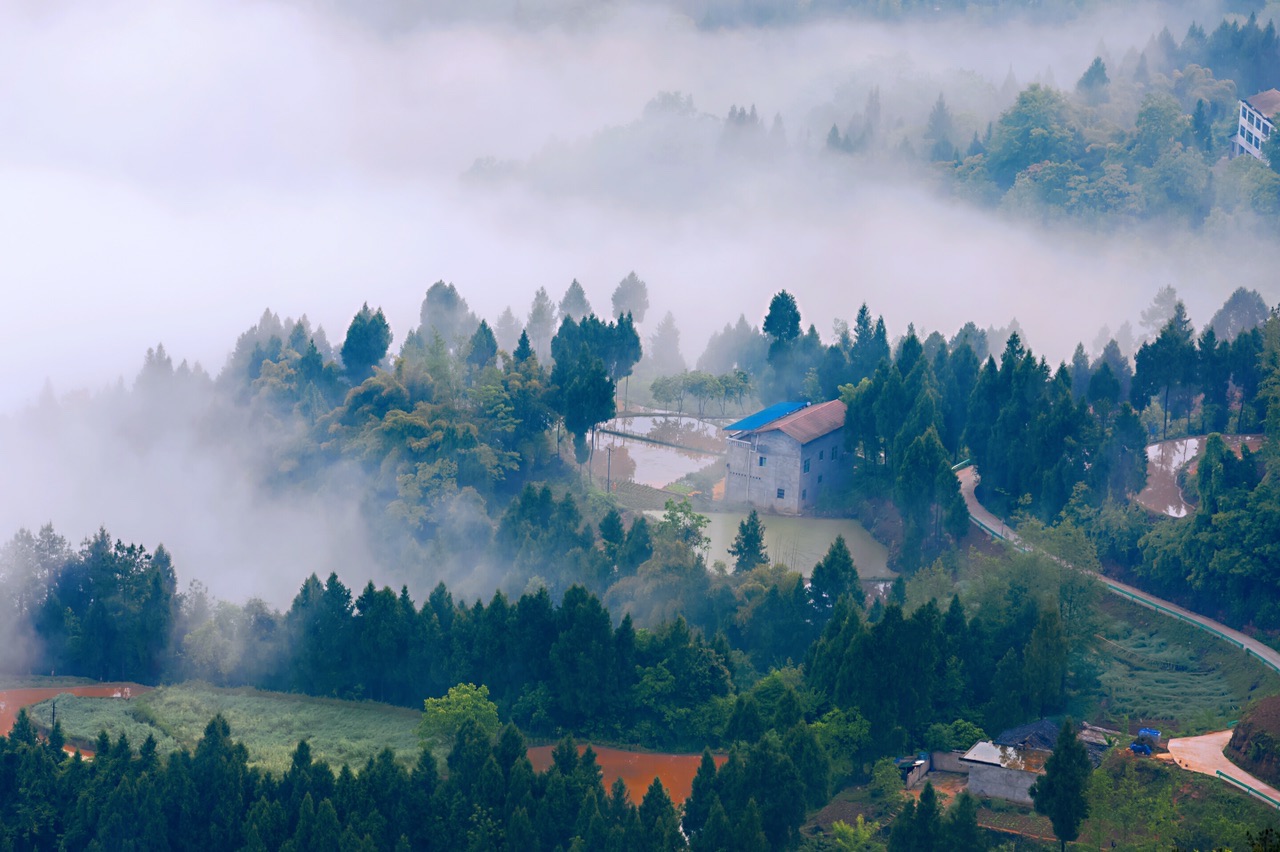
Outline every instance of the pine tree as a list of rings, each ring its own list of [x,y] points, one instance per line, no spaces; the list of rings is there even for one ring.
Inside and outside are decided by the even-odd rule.
[[[365,303],[352,321],[341,349],[342,359],[348,375],[353,384],[359,384],[372,375],[375,367],[385,358],[392,339],[392,333],[381,309],[373,313]]]
[[[497,341],[487,322],[482,320],[470,340],[466,359],[468,364],[479,370],[491,365],[495,360],[498,349]]]
[[[984,852],[987,846],[977,822],[977,799],[966,791],[962,791],[953,803],[944,821],[942,832],[942,847],[953,852]]]
[[[941,92],[930,114],[924,136],[925,141],[929,143],[929,156],[932,161],[945,161],[955,159],[956,149],[951,140],[953,129],[952,117]]]
[[[692,782],[690,797],[684,802],[682,826],[686,834],[692,837],[702,830],[709,820],[712,807],[719,803],[714,791],[717,768],[709,750],[704,750],[698,770]]]
[[[769,563],[764,542],[765,529],[759,518],[757,511],[753,509],[739,525],[738,532],[728,552],[735,557],[735,572],[745,572]]]
[[[569,318],[579,321],[592,313],[592,309],[581,284],[575,278],[569,286],[559,305],[559,314],[562,319]]]
[[[1032,786],[1030,791],[1036,811],[1049,817],[1064,852],[1067,843],[1077,840],[1080,826],[1089,813],[1087,793],[1092,768],[1084,746],[1077,737],[1073,722],[1069,718],[1063,722],[1053,753],[1045,763],[1045,772]]]
[[[865,599],[857,569],[843,536],[839,534],[821,561],[816,564],[811,575],[810,591],[814,606],[821,612],[829,613],[842,596],[849,595],[854,604],[861,608]]]
[[[1107,101],[1107,88],[1110,82],[1105,64],[1100,57],[1096,57],[1077,83],[1076,91],[1091,104],[1096,105]]]
[[[647,285],[632,271],[620,282],[612,295],[611,301],[614,317],[619,319],[625,314],[631,314],[636,323],[642,323],[649,307]]]

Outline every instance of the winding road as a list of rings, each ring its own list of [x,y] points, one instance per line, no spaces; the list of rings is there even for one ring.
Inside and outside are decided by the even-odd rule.
[[[1114,593],[1140,604],[1188,622],[1209,632],[1250,654],[1274,671],[1280,674],[1280,653],[1255,639],[1213,620],[1131,586],[1091,571],[1086,571]],[[971,466],[957,472],[963,496],[972,522],[992,536],[1021,547],[1020,539],[1002,520],[983,507],[977,500],[974,492],[980,478],[975,468]]]
[[[1224,756],[1223,751],[1232,733],[1227,730],[1199,737],[1171,739],[1168,747],[1174,761],[1185,769],[1216,777],[1280,809],[1280,792],[1231,763]],[[1280,674],[1280,653],[1256,640],[1213,620],[1133,587],[1092,571],[1083,571],[1094,577],[1112,592],[1139,604],[1188,622],[1237,647]],[[1002,520],[990,512],[976,500],[975,490],[980,477],[973,465],[957,471],[962,494],[972,522],[990,535],[1023,549],[1027,548]]]

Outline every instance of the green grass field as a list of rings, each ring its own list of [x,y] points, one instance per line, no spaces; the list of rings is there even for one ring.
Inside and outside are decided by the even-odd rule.
[[[99,682],[87,678],[59,676],[55,677],[32,675],[16,675],[0,674],[0,690],[32,688],[47,688],[65,686],[97,685]]]
[[[1280,677],[1243,652],[1197,628],[1106,593],[1099,599],[1100,628],[1096,645],[1097,702],[1089,710],[1113,719],[1160,720],[1176,735],[1193,735],[1223,728],[1239,717],[1244,707],[1254,698],[1280,693]]]
[[[416,762],[420,749],[416,729],[421,714],[415,710],[370,702],[352,702],[246,689],[222,689],[192,683],[156,689],[131,701],[66,697],[58,698],[57,715],[69,739],[91,745],[100,730],[106,730],[113,740],[123,732],[136,749],[150,732],[163,754],[182,748],[194,749],[211,717],[220,712],[228,721],[233,739],[243,742],[249,750],[250,764],[277,773],[285,771],[299,740],[308,739],[314,759],[326,761],[335,769],[346,763],[355,771],[386,746],[407,766]],[[30,711],[39,724],[50,725],[52,715],[51,702],[42,702]]]

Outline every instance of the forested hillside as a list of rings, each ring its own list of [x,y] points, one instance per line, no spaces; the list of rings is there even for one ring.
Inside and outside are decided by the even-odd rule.
[[[1141,726],[1190,737],[1267,715],[1249,705],[1280,690],[1259,649],[1108,593],[1131,585],[1280,648],[1280,133],[1242,153],[1233,143],[1246,98],[1259,109],[1247,139],[1262,139],[1280,77],[1280,0],[285,0],[0,3],[5,131],[0,137],[0,292],[0,720],[84,677],[122,699],[50,697],[0,734],[0,850],[765,850],[892,852],[1038,848],[1051,835],[1092,848],[1270,849],[1280,817],[1224,781],[1124,749]],[[1037,723],[1063,737],[1029,808],[959,794],[959,777],[904,791],[920,752],[953,751]],[[733,503],[742,434],[729,426],[777,404],[822,433],[747,463],[778,499],[771,510]],[[701,764],[694,782],[606,785],[613,757]],[[1094,762],[1083,760],[1067,719],[1103,727]],[[1269,735],[1255,724],[1239,752],[1268,767]],[[394,753],[382,747],[379,713],[398,721]],[[769,514],[799,494],[799,516]]]
[[[367,582],[358,594],[334,573],[323,581],[303,565],[285,566],[301,585],[284,612],[261,601],[217,601],[196,582],[181,587],[182,555],[114,540],[104,528],[75,548],[53,527],[16,533],[0,557],[9,639],[30,650],[22,669],[155,683],[190,679],[417,706],[461,683],[485,684],[501,718],[543,738],[565,734],[672,749],[730,748],[729,777],[705,815],[706,839],[743,824],[776,847],[791,843],[805,814],[840,785],[868,777],[878,759],[921,747],[964,747],[991,731],[1095,701],[1093,584],[1044,555],[1012,552],[993,558],[984,581],[907,607],[906,585],[869,597],[842,538],[805,577],[769,561],[755,514],[741,523],[732,571],[706,564],[705,518],[675,500],[652,518],[617,505],[576,464],[591,454],[591,430],[613,414],[618,386],[635,367],[663,381],[645,361],[628,312],[611,322],[573,313],[569,288],[558,330],[500,323],[510,354],[452,286],[437,283],[427,294],[421,324],[390,360],[390,331],[379,310],[361,309],[337,350],[303,320],[282,322],[269,313],[242,337],[217,380],[151,350],[132,390],[63,405],[101,407],[142,442],[191,422],[258,430],[263,488],[321,488],[334,464],[359,470],[366,521],[385,541],[384,559],[410,558],[400,590]],[[908,574],[929,563],[932,585],[978,557],[962,548],[970,532],[952,464],[970,458],[983,472],[983,500],[1035,528],[1078,565],[1102,564],[1245,624],[1275,626],[1271,571],[1274,433],[1280,426],[1280,322],[1242,288],[1198,335],[1172,289],[1160,293],[1143,319],[1151,333],[1131,361],[1113,339],[1091,360],[1081,345],[1071,363],[1051,367],[1011,331],[998,355],[988,351],[986,332],[969,323],[951,340],[910,330],[891,345],[865,305],[849,328],[825,345],[786,290],[772,299],[759,332],[713,340],[707,351],[765,402],[833,390],[850,406],[844,439],[853,485],[832,509],[874,515],[892,535],[896,568]],[[498,778],[514,783],[510,732],[495,768],[461,734],[442,784],[427,760],[411,785],[440,832],[534,831],[550,849],[570,823],[542,824],[538,803],[573,767],[516,786],[529,791],[458,805]],[[388,849],[413,832],[384,812],[379,828],[353,821],[351,775],[322,775],[313,802],[241,767],[234,774],[244,810],[226,812],[222,830],[252,846],[251,830],[296,838],[330,801],[341,829]],[[1153,520],[1129,502],[1145,480],[1144,443],[1159,436],[1225,429],[1267,431],[1263,452],[1235,457],[1212,435],[1196,473],[1198,509],[1184,520]],[[7,743],[11,754],[42,754],[39,766],[61,785],[130,785],[130,796],[167,801],[168,774],[242,762],[216,720],[197,754],[160,764],[146,755],[60,766],[21,729]],[[642,831],[587,778],[583,803],[570,822],[577,837]],[[491,592],[462,600],[442,581],[416,601],[410,590],[431,578],[433,554],[492,576]],[[671,839],[675,810],[658,790],[637,815],[644,830]],[[44,812],[23,830],[75,835],[77,816]],[[406,776],[378,762],[358,782],[404,785]],[[184,832],[176,800],[146,832]],[[37,412],[56,423],[61,407]]]

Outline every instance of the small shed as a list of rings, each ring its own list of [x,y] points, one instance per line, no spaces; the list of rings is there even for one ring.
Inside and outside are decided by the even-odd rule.
[[[906,789],[912,789],[922,781],[931,769],[931,764],[927,753],[922,752],[912,756],[895,758],[894,762],[901,775]]]

